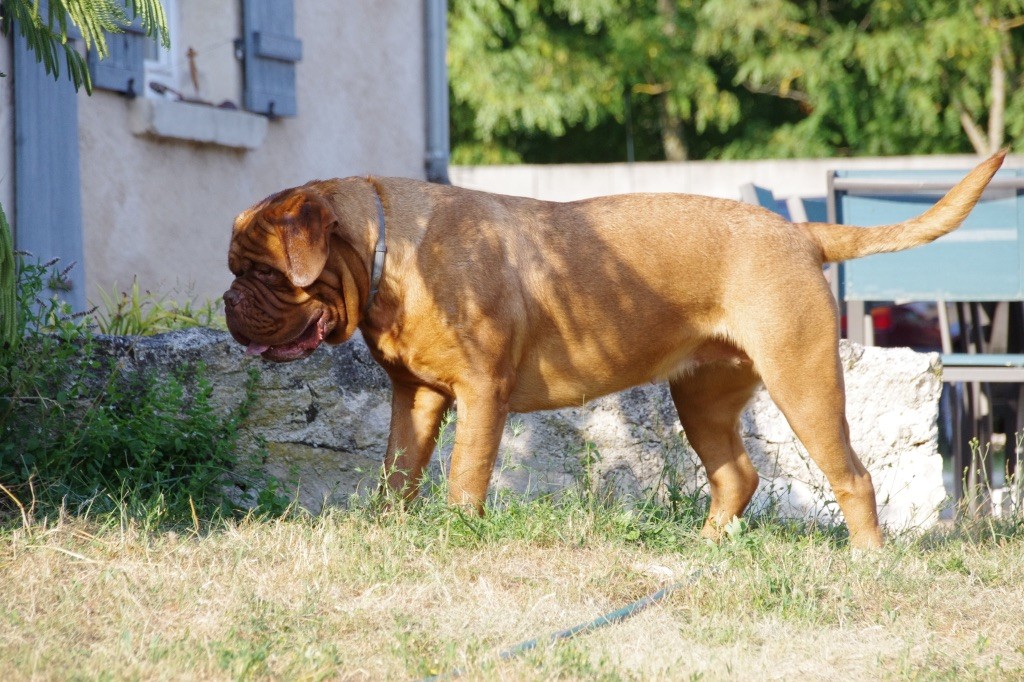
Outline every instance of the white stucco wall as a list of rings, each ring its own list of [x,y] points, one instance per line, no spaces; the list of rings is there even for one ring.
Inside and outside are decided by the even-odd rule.
[[[830,170],[876,169],[969,169],[979,162],[979,157],[967,155],[936,155],[928,156],[873,157],[742,161],[708,161],[599,164],[488,166],[454,166],[449,169],[453,184],[475,189],[556,201],[570,201],[597,196],[638,192],[677,192],[740,199],[740,185],[751,183],[771,189],[778,200],[799,197],[823,197],[827,192],[826,174]],[[1020,167],[1024,162],[1021,157],[1009,157],[1004,164],[1005,168]]]
[[[129,100],[98,90],[90,97],[80,94],[79,117],[86,274],[90,300],[96,300],[100,289],[127,288],[135,275],[143,289],[203,299],[220,296],[231,280],[225,259],[232,220],[245,207],[275,191],[313,179],[371,173],[422,178],[424,174],[425,132],[423,5],[403,0],[353,0],[336,9],[321,3],[295,2],[297,36],[303,41],[303,59],[297,66],[298,117],[270,121],[263,146],[253,151],[136,136],[129,132]],[[240,34],[239,2],[211,3],[201,0],[179,0],[179,56],[191,45],[196,49],[201,96],[215,102],[241,99],[240,70],[230,42]],[[193,95],[186,61],[182,61],[178,79],[186,95]]]

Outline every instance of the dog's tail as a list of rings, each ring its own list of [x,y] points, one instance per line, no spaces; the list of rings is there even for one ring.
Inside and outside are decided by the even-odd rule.
[[[897,224],[868,228],[822,223],[808,223],[803,226],[820,244],[824,262],[839,262],[874,254],[899,251],[928,243],[956,229],[968,215],[978,201],[991,178],[1000,167],[1007,152],[1005,148],[982,162],[954,187],[936,204],[920,216]]]

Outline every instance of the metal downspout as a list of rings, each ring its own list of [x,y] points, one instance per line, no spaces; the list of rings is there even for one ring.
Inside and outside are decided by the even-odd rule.
[[[425,162],[427,179],[431,182],[449,185],[448,166],[450,153],[448,75],[446,57],[447,0],[425,0],[426,123],[427,143]]]

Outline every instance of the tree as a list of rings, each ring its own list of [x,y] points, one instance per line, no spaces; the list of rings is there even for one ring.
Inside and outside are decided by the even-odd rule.
[[[1016,87],[1008,96],[1007,82],[1019,83],[1023,75],[1018,55],[1023,45],[1017,29],[1024,25],[1024,3],[1020,0],[907,0],[900,2],[869,0],[832,4],[813,0],[708,0],[700,10],[706,29],[702,50],[727,52],[739,63],[738,81],[746,87],[802,102],[808,115],[791,127],[778,130],[766,148],[792,154],[791,146],[810,141],[819,153],[838,147],[857,153],[881,154],[968,151],[987,154],[1002,146],[1007,131],[1017,135],[1024,127],[1024,100]]]
[[[958,152],[989,153],[1024,131],[1024,67],[1019,56],[1024,48],[1024,0],[848,0],[589,0],[467,0],[451,8],[454,160],[602,160],[609,142],[614,140],[617,160],[628,113],[644,158],[736,158]]]
[[[8,37],[15,26],[48,73],[59,79],[62,53],[67,73],[76,90],[83,87],[91,94],[91,82],[85,60],[72,44],[69,29],[74,26],[87,49],[94,49],[102,60],[109,53],[105,33],[117,33],[123,31],[123,26],[131,21],[130,16],[138,17],[146,34],[159,39],[165,46],[169,45],[166,15],[159,0],[50,0],[41,4],[46,16],[40,13],[41,6],[38,0],[0,0],[0,32]]]
[[[521,156],[506,144],[524,136],[560,138],[578,126],[591,131],[610,123],[622,127],[629,113],[627,102],[657,116],[662,157],[684,158],[689,154],[684,125],[699,133],[711,129],[726,130],[740,118],[740,103],[730,90],[719,87],[719,76],[711,60],[694,50],[696,31],[694,3],[669,0],[468,0],[453,4],[450,11],[449,60],[456,145],[452,155],[458,161],[517,160]]]

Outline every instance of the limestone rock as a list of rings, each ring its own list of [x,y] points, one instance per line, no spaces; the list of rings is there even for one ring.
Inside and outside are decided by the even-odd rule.
[[[339,346],[323,347],[306,360],[279,365],[248,357],[226,332],[192,329],[148,338],[100,337],[100,345],[126,367],[163,372],[203,363],[215,386],[215,400],[226,410],[241,402],[249,370],[259,370],[259,397],[247,425],[248,448],[256,452],[258,439],[266,443],[265,471],[298,488],[299,503],[315,511],[325,504],[344,504],[354,491],[375,485],[387,439],[390,413],[389,380],[359,338]],[[674,486],[686,493],[707,486],[704,472],[682,433],[666,385],[644,385],[570,409],[511,416],[505,432],[493,483],[533,494],[558,490],[584,479],[626,495],[640,495]],[[844,342],[840,348],[847,389],[847,413],[854,447],[873,476],[883,521],[891,528],[928,527],[937,520],[937,510],[945,498],[936,426],[941,371],[937,354],[919,354],[906,349],[865,348]],[[841,519],[831,489],[764,390],[759,391],[743,416],[742,429],[746,446],[763,480],[752,507],[771,505],[785,516],[835,521]],[[443,467],[449,450],[442,448],[438,459]]]

